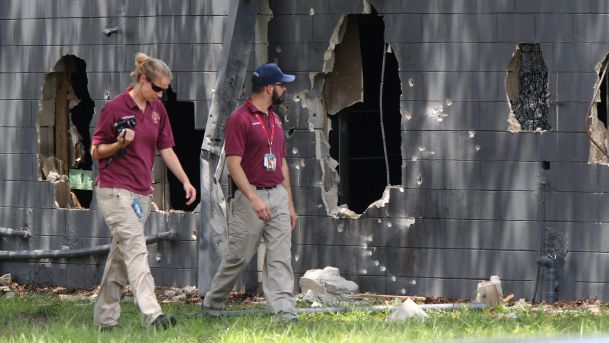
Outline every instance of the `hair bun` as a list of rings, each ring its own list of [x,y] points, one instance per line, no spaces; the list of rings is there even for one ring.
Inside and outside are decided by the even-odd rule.
[[[138,52],[135,56],[135,66],[137,66],[141,64],[146,61],[146,60],[150,58],[149,56],[141,52]]]

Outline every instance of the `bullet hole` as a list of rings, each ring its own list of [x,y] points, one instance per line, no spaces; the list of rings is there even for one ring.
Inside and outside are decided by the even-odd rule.
[[[480,151],[481,147],[481,146],[477,144],[476,146],[475,144],[475,149],[476,151]]]
[[[293,134],[295,130],[294,128],[290,128],[287,133],[288,137],[289,137]]]
[[[452,99],[446,99],[446,104],[449,108],[453,103]]]
[[[408,81],[408,85],[411,87],[413,87],[415,84],[414,79],[410,78]]]
[[[474,130],[470,130],[468,131],[469,137],[470,139],[475,137],[475,132]]]
[[[544,170],[548,170],[551,168],[551,164],[550,161],[542,161],[541,164],[541,168]]]

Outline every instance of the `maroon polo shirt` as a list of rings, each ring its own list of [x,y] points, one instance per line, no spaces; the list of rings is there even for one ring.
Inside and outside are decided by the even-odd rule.
[[[93,145],[113,143],[117,141],[117,134],[113,124],[121,118],[127,116],[135,116],[136,121],[134,141],[125,148],[126,152],[123,156],[114,158],[108,166],[109,158],[98,161],[99,172],[96,178],[96,185],[100,187],[125,189],[141,195],[147,195],[152,194],[152,170],[156,149],[160,150],[173,147],[174,141],[169,119],[163,103],[159,100],[148,102],[144,113],[138,108],[134,100],[128,93],[130,89],[115,98],[104,106],[96,126],[92,141]]]
[[[282,182],[284,178],[282,171],[282,160],[286,155],[286,149],[283,128],[280,118],[270,106],[268,110],[268,115],[261,111],[248,99],[245,103],[231,114],[225,126],[225,152],[226,156],[234,155],[242,157],[241,165],[250,184],[261,187],[272,187]],[[276,158],[276,171],[267,171],[264,166],[264,155],[269,153],[269,149],[266,136],[263,127],[255,114],[260,117],[270,137],[271,133],[270,119],[274,121],[275,127],[275,132],[272,145],[272,151]]]

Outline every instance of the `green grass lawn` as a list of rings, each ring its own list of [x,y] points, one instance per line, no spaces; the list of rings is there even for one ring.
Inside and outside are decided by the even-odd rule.
[[[355,311],[339,313],[317,313],[300,315],[299,323],[289,324],[273,321],[269,315],[232,316],[216,319],[200,318],[198,306],[181,304],[163,304],[165,312],[176,314],[178,321],[177,327],[165,331],[143,328],[133,302],[123,302],[123,311],[118,328],[110,332],[101,332],[93,325],[92,318],[93,305],[87,301],[70,301],[60,300],[57,295],[33,295],[29,294],[6,299],[0,296],[0,342],[223,342],[385,342],[408,341],[432,341],[461,338],[502,338],[588,336],[609,333],[609,312],[603,304],[595,314],[583,308],[577,308],[542,311],[534,309],[502,306],[489,310],[428,311],[429,319],[413,319],[398,323],[385,323],[386,311]]]

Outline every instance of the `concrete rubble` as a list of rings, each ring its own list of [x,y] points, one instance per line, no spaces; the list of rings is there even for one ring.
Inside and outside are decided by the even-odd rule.
[[[336,304],[343,300],[347,300],[348,295],[358,292],[359,288],[356,283],[342,278],[338,268],[328,266],[323,269],[315,269],[309,270],[300,278],[299,283],[301,288],[302,296],[304,300],[317,306],[330,305]]]
[[[485,304],[490,307],[492,307],[499,303],[503,300],[503,294],[502,289],[501,282],[498,276],[491,276],[490,281],[486,281],[478,283],[475,297],[473,301],[475,303],[480,303]]]
[[[424,318],[428,317],[427,313],[420,308],[412,299],[408,298],[407,300],[403,302],[400,306],[396,307],[388,316],[385,321],[402,321],[413,317]]]
[[[9,273],[2,275],[0,278],[0,286],[10,286],[12,283],[12,277],[10,273]]]

